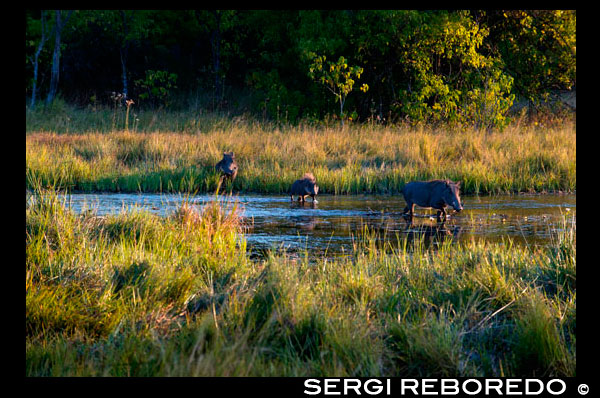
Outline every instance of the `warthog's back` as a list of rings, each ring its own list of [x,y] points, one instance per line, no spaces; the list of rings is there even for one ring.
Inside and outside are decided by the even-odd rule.
[[[453,183],[451,181],[441,180],[421,181],[410,182],[403,187],[402,192],[407,203],[411,204],[414,203],[421,207],[428,207],[439,208],[447,204],[444,199],[445,192],[448,188],[448,184]]]
[[[292,185],[290,190],[290,194],[295,195],[316,195],[318,192],[318,187],[316,184],[316,180],[314,176],[310,173],[306,173],[303,178],[295,181]]]
[[[316,194],[314,191],[314,183],[308,180],[297,180],[292,184],[291,188],[290,193],[294,195],[307,195]]]

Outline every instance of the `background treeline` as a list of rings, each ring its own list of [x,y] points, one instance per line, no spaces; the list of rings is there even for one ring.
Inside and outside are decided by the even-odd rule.
[[[518,101],[527,103],[530,111],[539,110],[539,105],[564,90],[574,90],[576,82],[576,12],[563,10],[526,11],[522,10],[443,10],[439,11],[371,10],[28,10],[25,14],[25,80],[27,106],[32,107],[50,102],[57,97],[80,106],[112,105],[116,98],[113,92],[126,94],[140,108],[203,109],[251,114],[268,119],[293,123],[301,119],[322,119],[332,117],[356,120],[473,123],[480,126],[503,126],[507,121],[508,110]]]

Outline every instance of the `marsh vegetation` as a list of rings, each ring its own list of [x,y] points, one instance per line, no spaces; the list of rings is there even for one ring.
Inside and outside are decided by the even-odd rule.
[[[574,222],[553,235],[548,246],[532,246],[474,241],[428,248],[417,239],[385,251],[377,241],[376,231],[364,229],[351,255],[334,259],[271,253],[257,261],[247,257],[244,227],[235,204],[220,198],[199,210],[185,202],[166,218],[140,208],[101,216],[92,211],[76,213],[66,208],[64,199],[32,182],[34,189],[26,211],[26,285],[27,375],[47,376],[265,376],[310,375],[367,376],[411,375],[416,376],[575,376],[576,281],[576,238]]]
[[[576,375],[576,208],[525,215],[533,221],[479,207],[479,195],[554,194],[576,200],[576,11],[563,10],[25,10],[26,177],[26,376],[296,376],[567,377]],[[402,190],[409,182],[447,178],[459,184],[464,210],[443,226],[419,212],[415,227],[399,228]],[[302,228],[305,248],[256,247],[257,227],[283,241],[278,221],[253,219],[243,213],[258,195],[282,199],[287,209],[274,205],[290,235]],[[130,206],[112,212],[94,204],[76,211],[68,198],[92,193],[182,195],[175,205]],[[531,225],[544,230],[541,244],[514,236]],[[324,234],[351,244],[322,251]],[[290,204],[290,194],[317,195],[319,200]],[[478,233],[492,227],[501,232],[493,239],[475,239]],[[462,239],[441,239],[459,227],[468,230]],[[304,189],[290,191],[294,181],[310,175]],[[344,220],[350,209],[335,210],[342,198],[356,211]],[[385,195],[386,206],[372,198]],[[342,217],[331,223],[334,210]]]
[[[235,120],[217,116],[199,117],[191,113],[146,114],[145,118],[155,118],[162,123],[153,127],[149,120],[144,121],[141,131],[106,131],[94,121],[94,111],[70,109],[69,116],[77,121],[77,134],[62,134],[55,120],[48,121],[43,111],[28,112],[26,143],[26,168],[43,184],[76,191],[129,192],[178,192],[213,193],[220,178],[213,167],[222,159],[223,151],[234,151],[239,168],[237,177],[229,189],[238,192],[281,194],[288,193],[292,183],[306,172],[311,172],[317,180],[321,194],[399,193],[404,184],[411,181],[445,178],[461,182],[461,194],[472,194],[557,191],[574,191],[576,187],[576,123],[574,119],[533,124],[516,122],[503,130],[491,130],[468,127],[444,127],[364,124],[347,126],[321,124],[278,127],[273,124],[241,119]]]

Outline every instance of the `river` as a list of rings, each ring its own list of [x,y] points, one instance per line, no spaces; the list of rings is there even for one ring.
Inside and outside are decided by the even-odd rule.
[[[250,254],[260,255],[270,249],[314,255],[338,254],[351,252],[353,245],[362,234],[366,226],[377,233],[380,239],[399,242],[405,237],[422,239],[426,245],[438,245],[445,241],[458,242],[473,239],[527,245],[547,245],[554,234],[576,222],[576,194],[533,194],[478,196],[463,196],[464,211],[455,214],[450,209],[447,223],[436,223],[434,210],[415,207],[416,216],[411,226],[401,215],[406,203],[402,196],[379,195],[319,195],[317,204],[312,204],[309,198],[305,205],[291,202],[289,196],[241,194],[220,198],[229,209],[235,203],[247,227],[246,237]],[[96,194],[69,194],[66,203],[76,212],[92,209],[99,215],[103,215],[140,208],[162,216],[172,214],[185,199],[200,209],[215,198],[210,195],[187,196],[179,194],[124,194],[100,193]]]

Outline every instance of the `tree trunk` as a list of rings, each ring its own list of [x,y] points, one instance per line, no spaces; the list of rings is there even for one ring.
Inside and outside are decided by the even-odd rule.
[[[41,10],[41,38],[34,56],[34,72],[32,93],[30,106],[34,109],[37,93],[38,68],[39,56],[42,50],[44,45],[47,38],[45,33],[45,10]]]
[[[59,77],[60,57],[61,28],[61,10],[55,10],[55,38],[52,62],[51,75],[50,86],[47,98],[46,99],[46,103],[49,104],[53,101],[57,91]]]
[[[126,49],[121,49],[120,52],[120,57],[122,69],[122,77],[123,88],[122,90],[123,98],[125,101],[128,97],[128,88],[127,79],[126,60],[127,56],[126,51]]]
[[[123,41],[119,50],[120,54],[120,58],[122,70],[122,76],[123,90],[122,92],[124,101],[129,98],[128,95],[127,62],[129,43],[129,26],[128,21],[129,23],[133,17],[133,13],[128,20],[124,10],[120,10],[123,26]],[[135,13],[135,11],[132,12]]]
[[[344,127],[344,123],[343,110],[345,99],[343,100],[340,94],[340,112],[341,126]]]
[[[66,24],[73,11],[74,10],[70,10],[66,17],[64,21],[61,21],[61,10],[55,10],[55,20],[56,20],[54,32],[55,32],[55,40],[52,63],[50,87],[48,95],[46,100],[46,104],[50,104],[52,102],[56,95],[58,87],[60,66],[60,54],[61,34],[62,30]]]

